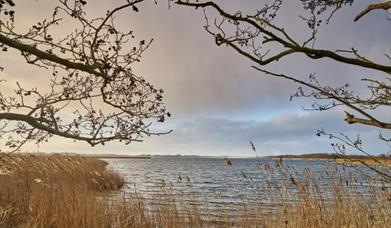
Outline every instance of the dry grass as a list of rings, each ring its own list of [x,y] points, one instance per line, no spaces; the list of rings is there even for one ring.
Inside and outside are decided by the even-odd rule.
[[[366,162],[364,163],[373,166],[382,166],[391,167],[391,158],[389,157],[384,158],[378,157],[374,158],[368,157],[364,157],[359,159],[350,158],[352,159],[344,158],[339,158],[335,160],[337,163],[347,165],[363,165],[362,162]]]
[[[58,155],[48,156],[25,155],[14,155],[10,156],[2,155],[0,159],[0,165],[3,175],[0,175],[0,227],[100,227],[102,220],[107,219],[106,205],[97,200],[96,193],[100,191],[119,189],[124,183],[122,177],[115,173],[106,169],[106,163],[100,160],[91,158],[86,158],[78,156],[63,156]]]
[[[310,170],[303,176],[298,177],[292,174],[292,170],[277,162],[274,166],[266,165],[261,169],[260,174],[266,176],[275,175],[284,180],[284,185],[275,185],[271,182],[263,182],[264,188],[257,190],[266,193],[268,199],[274,206],[273,212],[263,207],[242,206],[235,214],[229,214],[223,211],[218,212],[220,220],[213,217],[205,217],[202,209],[181,198],[173,197],[169,190],[164,194],[166,190],[162,189],[163,196],[154,197],[155,204],[151,204],[139,195],[129,195],[121,197],[109,197],[105,191],[119,189],[123,184],[122,178],[115,173],[106,169],[106,163],[94,158],[86,158],[78,156],[52,156],[12,155],[12,157],[0,157],[0,187],[0,227],[92,227],[96,228],[105,227],[390,227],[391,221],[391,192],[380,188],[372,188],[367,196],[361,195],[347,186],[352,183],[356,180],[352,175],[348,180],[336,178],[332,187],[326,192],[322,189],[318,180],[314,178]],[[338,176],[338,173],[331,168],[329,173],[330,177]]]
[[[373,166],[387,167],[391,167],[391,157],[378,157],[362,156],[356,157],[352,156],[352,157],[341,158],[323,157],[291,157],[283,158],[284,160],[303,161],[334,161],[339,164],[346,165],[364,165],[363,162],[368,165]],[[276,161],[280,160],[280,158],[276,157],[271,158]]]
[[[355,174],[355,170],[346,171],[343,175],[337,170],[335,165],[331,165],[324,170],[324,174],[320,178],[326,178],[331,180],[332,186],[322,186],[319,177],[314,176],[311,169],[307,169],[305,173],[297,173],[294,167],[290,167],[282,162],[275,162],[274,165],[266,164],[262,167],[259,174],[264,180],[271,179],[270,176],[274,176],[274,179],[282,179],[283,184],[278,184],[271,182],[262,184],[258,191],[262,191],[267,192],[267,197],[270,203],[274,204],[274,211],[268,211],[261,207],[253,209],[245,208],[239,216],[234,218],[233,226],[248,227],[342,227],[390,227],[391,221],[391,189],[384,188],[382,185],[382,179],[367,179],[366,182],[374,185],[365,194],[359,189],[351,186],[360,185],[360,182]]]

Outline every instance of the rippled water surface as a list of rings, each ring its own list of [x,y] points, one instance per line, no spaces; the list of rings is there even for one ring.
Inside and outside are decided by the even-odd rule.
[[[169,194],[191,201],[195,204],[203,205],[207,202],[209,208],[234,208],[243,204],[248,205],[262,205],[271,207],[270,192],[281,192],[282,185],[294,188],[290,174],[300,183],[306,181],[310,176],[320,186],[320,190],[325,198],[332,192],[333,185],[336,181],[351,190],[365,194],[368,190],[369,185],[364,176],[373,174],[364,167],[352,168],[346,168],[336,164],[332,161],[306,161],[300,160],[284,161],[284,167],[290,172],[289,176],[276,166],[276,161],[251,159],[231,159],[232,165],[227,165],[224,159],[214,158],[170,157],[153,157],[149,159],[107,159],[109,166],[124,176],[127,185],[120,191],[127,192],[136,192],[147,199],[156,198],[164,192],[165,195]]]

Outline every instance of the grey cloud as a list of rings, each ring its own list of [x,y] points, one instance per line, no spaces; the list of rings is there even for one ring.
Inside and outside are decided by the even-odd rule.
[[[78,145],[66,143],[68,149],[77,148],[81,151],[86,152],[101,152],[132,153],[136,154],[145,153],[158,154],[165,153],[174,154],[178,153],[185,154],[214,155],[245,156],[255,156],[250,147],[249,140],[253,141],[257,148],[259,156],[282,153],[287,154],[318,152],[333,152],[330,143],[333,142],[326,137],[317,137],[315,134],[318,129],[323,129],[331,133],[337,133],[342,132],[354,138],[358,134],[363,135],[365,148],[371,148],[370,152],[377,153],[382,153],[387,151],[387,146],[377,140],[379,132],[369,127],[359,126],[348,126],[341,118],[341,113],[337,110],[330,113],[308,112],[302,112],[298,114],[282,114],[266,121],[250,121],[232,120],[220,118],[207,117],[182,120],[174,124],[174,132],[169,135],[159,137],[147,138],[145,142],[140,144],[135,143],[125,147],[120,144],[112,143],[105,147],[90,148],[84,145]],[[44,145],[42,149],[50,151],[63,151],[62,143],[60,143],[58,148],[48,145]]]
[[[232,153],[232,151],[239,151],[242,153],[249,154],[249,148],[248,141],[251,140],[258,146],[261,155],[268,154],[270,150],[278,151],[284,153],[331,152],[330,141],[324,138],[315,136],[316,130],[321,129],[334,133],[343,132],[354,137],[358,134],[364,135],[368,141],[364,142],[373,147],[379,132],[377,132],[368,127],[356,126],[348,126],[341,118],[340,112],[336,112],[331,113],[303,112],[295,115],[287,114],[276,117],[269,120],[260,122],[256,121],[235,121],[224,119],[206,118],[202,118],[192,121],[191,124],[186,123],[188,126],[178,125],[174,134],[170,141],[170,145],[175,145],[179,143],[191,144],[198,143],[206,147],[212,145],[216,148],[216,153],[224,153],[219,149],[224,147],[225,153]],[[384,145],[375,148],[385,150]]]
[[[236,113],[240,110],[245,110],[249,112],[260,110],[263,108],[280,109],[288,104],[290,95],[298,86],[287,81],[266,77],[252,69],[249,62],[228,48],[215,46],[212,38],[201,28],[204,23],[201,11],[190,10],[182,7],[174,7],[168,12],[161,6],[145,7],[144,15],[149,23],[146,30],[142,26],[145,21],[134,20],[135,24],[140,23],[139,30],[156,38],[157,47],[152,47],[149,54],[145,56],[145,63],[141,70],[157,84],[167,89],[167,104],[180,115],[185,114],[217,114],[222,112],[229,113]],[[388,24],[384,19],[379,21],[383,15],[370,17],[361,24],[357,23],[352,26],[352,18],[366,3],[360,3],[339,11],[332,23],[320,29],[320,37],[317,41],[317,45],[322,48],[338,49],[356,47],[365,55],[373,56],[374,50],[380,50],[390,39],[386,36],[379,36],[379,32],[386,31]],[[373,72],[327,60],[313,61],[301,55],[294,55],[268,67],[273,70],[306,79],[310,73],[316,72],[320,80],[326,85],[334,86],[353,81],[354,88],[360,91],[366,91],[357,79],[364,76],[362,73],[377,76]],[[289,24],[288,30],[299,36],[303,31],[302,22],[290,23],[292,21],[299,21],[295,10],[290,9],[283,12],[290,16],[281,20],[285,24]],[[246,2],[224,1],[223,5],[227,8],[234,9],[238,7],[248,11],[254,9],[254,5],[258,5],[257,1]],[[164,19],[160,26],[155,27],[156,21]],[[383,55],[378,53],[378,58]],[[161,64],[154,65],[157,61]]]
[[[218,115],[231,113],[239,115],[243,111],[247,112],[260,111],[266,109],[282,109],[289,104],[289,95],[295,91],[297,85],[287,81],[264,76],[250,67],[251,63],[233,51],[225,47],[217,47],[212,38],[203,30],[204,20],[202,12],[192,9],[173,5],[169,10],[165,2],[160,2],[157,6],[151,1],[145,1],[140,6],[140,13],[124,12],[117,18],[118,23],[121,28],[134,30],[137,39],[155,38],[155,42],[145,54],[140,64],[134,66],[135,71],[144,76],[158,87],[165,89],[166,93],[165,100],[170,111],[181,117],[192,115]],[[349,48],[357,45],[364,55],[368,54],[372,56],[388,43],[390,37],[378,35],[382,31],[386,31],[388,24],[382,15],[369,17],[361,22],[352,25],[351,21],[354,16],[366,3],[360,3],[339,11],[331,23],[320,30],[320,37],[317,41],[318,47],[330,47],[334,49]],[[329,85],[339,85],[351,81],[355,81],[366,72],[361,69],[340,64],[327,60],[313,61],[301,55],[294,55],[269,66],[268,68],[283,73],[287,73],[302,79],[306,79],[310,73],[315,72],[323,83]],[[25,25],[33,20],[29,17],[41,18],[45,15],[50,16],[53,2],[44,0],[21,5],[17,18]],[[288,24],[287,29],[292,32],[295,37],[302,37],[303,23],[297,18],[301,8],[295,3],[282,10],[281,24]],[[89,1],[87,8],[89,13],[96,16],[122,1]],[[240,8],[246,11],[253,11],[254,7],[259,5],[259,1],[246,1],[246,3],[234,1],[220,1],[224,7],[232,10]],[[15,72],[13,75],[26,75],[26,71],[11,66],[9,70]],[[34,80],[42,81],[46,80],[46,74],[36,73]],[[28,13],[31,8],[36,8],[35,14]],[[69,23],[65,22],[66,30],[72,28]],[[361,92],[366,90],[361,86],[355,85]],[[377,54],[378,59],[383,54]],[[368,75],[374,75],[369,70]]]
[[[51,151],[76,150],[94,152],[117,151],[121,153],[134,153],[143,152],[154,153],[241,154],[250,155],[248,141],[252,139],[263,153],[289,152],[293,153],[330,151],[329,140],[319,139],[314,135],[317,129],[329,129],[335,132],[343,131],[355,134],[359,132],[375,140],[378,133],[367,128],[345,125],[341,111],[320,113],[311,112],[309,115],[293,114],[280,115],[285,112],[291,113],[298,106],[311,104],[311,100],[302,99],[289,103],[289,96],[296,90],[297,85],[287,81],[265,76],[250,67],[251,63],[226,47],[217,47],[212,38],[203,29],[204,21],[202,11],[173,6],[168,11],[166,1],[161,1],[156,7],[152,1],[146,1],[139,6],[140,13],[125,12],[117,18],[121,28],[134,30],[137,39],[155,38],[155,42],[143,57],[141,63],[134,66],[134,70],[158,87],[166,90],[164,99],[173,117],[166,126],[174,128],[174,134],[148,139],[142,144],[133,144],[128,147],[121,144],[112,143],[105,147],[90,148],[79,144],[68,144],[66,140],[55,138],[51,144],[43,145],[40,149]],[[352,18],[370,1],[356,1],[353,7],[349,7],[339,12],[330,24],[321,28],[317,42],[318,47],[336,49],[358,47],[363,55],[367,55],[376,60],[383,60],[383,49],[388,46],[391,37],[387,32],[390,26],[382,14],[374,13],[358,23],[351,23]],[[313,61],[302,55],[293,55],[267,67],[281,73],[287,73],[306,80],[310,73],[316,72],[320,81],[326,85],[334,86],[353,81],[353,87],[365,96],[365,87],[360,84],[358,79],[365,76],[379,77],[379,74],[372,71],[336,63],[330,60]],[[17,17],[25,24],[34,20],[29,17],[40,17],[51,14],[49,0],[40,0],[21,4]],[[289,25],[287,29],[296,37],[303,38],[302,22],[298,19],[299,7],[285,9],[280,22]],[[49,74],[44,74],[39,70],[29,74],[28,68],[21,68],[17,65],[10,65],[7,72],[14,77],[31,83],[44,82]],[[248,1],[220,0],[222,4],[229,9],[252,10],[260,4],[257,0]],[[124,1],[91,1],[87,5],[89,12],[96,15]],[[277,117],[262,121],[253,113],[281,113]],[[254,114],[249,120],[237,120],[242,114],[246,116]],[[370,143],[377,148],[375,141]],[[72,28],[68,22],[67,29]],[[31,8],[35,9],[33,16]],[[387,117],[387,113],[381,115]]]

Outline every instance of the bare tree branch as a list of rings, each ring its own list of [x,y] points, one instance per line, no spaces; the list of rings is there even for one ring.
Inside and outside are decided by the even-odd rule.
[[[368,6],[355,17],[354,21],[358,21],[360,18],[364,16],[370,12],[374,10],[380,10],[378,9],[387,10],[391,8],[391,1],[385,1],[387,2],[379,3],[369,4]]]
[[[263,69],[259,68],[255,66],[251,66],[255,69],[264,73],[275,77],[284,78],[308,87],[317,91],[329,99],[333,99],[340,102],[344,105],[359,113],[368,118],[369,119],[356,118],[351,114],[345,111],[346,115],[345,121],[350,124],[358,123],[377,127],[387,129],[391,129],[391,123],[382,122],[378,120],[367,112],[357,107],[348,101],[316,85],[288,76],[284,74],[279,74]]]
[[[95,70],[99,67],[97,66],[93,66],[86,64],[74,62],[72,62],[66,59],[61,58],[57,56],[40,50],[30,45],[24,44],[9,38],[1,34],[0,35],[0,43],[4,44],[8,46],[16,49],[24,53],[26,53],[31,54],[37,57],[37,60],[48,60],[66,67],[66,68],[71,69],[80,70],[94,75],[99,76],[105,79],[109,79],[107,76]],[[29,63],[33,63],[35,62],[31,62]]]
[[[292,42],[293,39],[285,32],[285,30],[274,25],[269,21],[257,15],[248,16],[242,16],[240,13],[232,14],[225,11],[215,3],[210,1],[201,3],[179,0],[175,4],[198,8],[213,8],[223,17],[231,21],[231,23],[245,23],[251,26],[261,34],[266,37],[263,42],[268,42],[273,41],[283,46],[286,50],[275,55],[266,60],[262,60],[256,56],[252,55],[240,48],[234,43],[235,39],[228,39],[224,37],[219,33],[215,33],[215,37],[217,45],[226,44],[234,49],[247,58],[261,65],[269,64],[270,62],[277,61],[282,57],[294,53],[303,53],[312,59],[329,58],[339,62],[363,67],[381,71],[391,73],[391,66],[379,64],[358,58],[352,58],[340,55],[333,51],[321,49],[317,49],[299,45],[298,42]],[[272,29],[277,30],[277,32],[267,29],[268,25]]]
[[[124,4],[108,11],[103,17],[89,19],[83,7],[88,2],[79,0],[58,0],[58,5],[54,10],[52,17],[36,23],[25,33],[21,33],[15,29],[14,22],[18,18],[10,14],[9,20],[0,20],[0,40],[1,52],[6,53],[10,47],[19,50],[27,63],[49,70],[52,76],[47,76],[48,89],[42,89],[40,84],[33,88],[25,88],[22,83],[17,82],[17,87],[11,92],[0,91],[0,123],[6,123],[0,130],[0,138],[5,139],[5,145],[12,150],[19,150],[25,143],[34,142],[38,144],[46,141],[54,135],[75,140],[86,142],[93,146],[115,140],[126,143],[139,142],[146,136],[166,134],[172,131],[154,132],[151,128],[153,122],[164,122],[171,114],[167,112],[162,100],[164,91],[156,88],[142,77],[134,73],[131,66],[134,62],[139,62],[142,55],[150,46],[153,40],[147,41],[143,40],[134,41],[135,37],[133,31],[121,31],[116,27],[114,17],[118,12],[128,9],[135,11],[136,5],[144,0],[129,0]],[[64,20],[72,20],[75,25],[75,30],[65,36],[56,37],[56,27]],[[0,86],[8,82],[0,79]]]

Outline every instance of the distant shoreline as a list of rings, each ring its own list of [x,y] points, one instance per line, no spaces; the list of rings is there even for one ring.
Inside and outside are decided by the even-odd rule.
[[[85,157],[91,157],[99,159],[151,159],[151,156],[133,156],[117,155],[92,155],[90,156],[91,155]]]
[[[332,155],[324,154],[324,156],[315,156],[311,157],[310,155],[299,155],[277,156],[269,157],[273,160],[288,160],[319,161],[323,161],[327,160],[334,161],[338,164],[345,165],[365,165],[365,164],[373,166],[379,165],[382,166],[391,167],[391,157],[384,157],[370,156],[372,157],[357,155],[348,156],[336,155]]]

